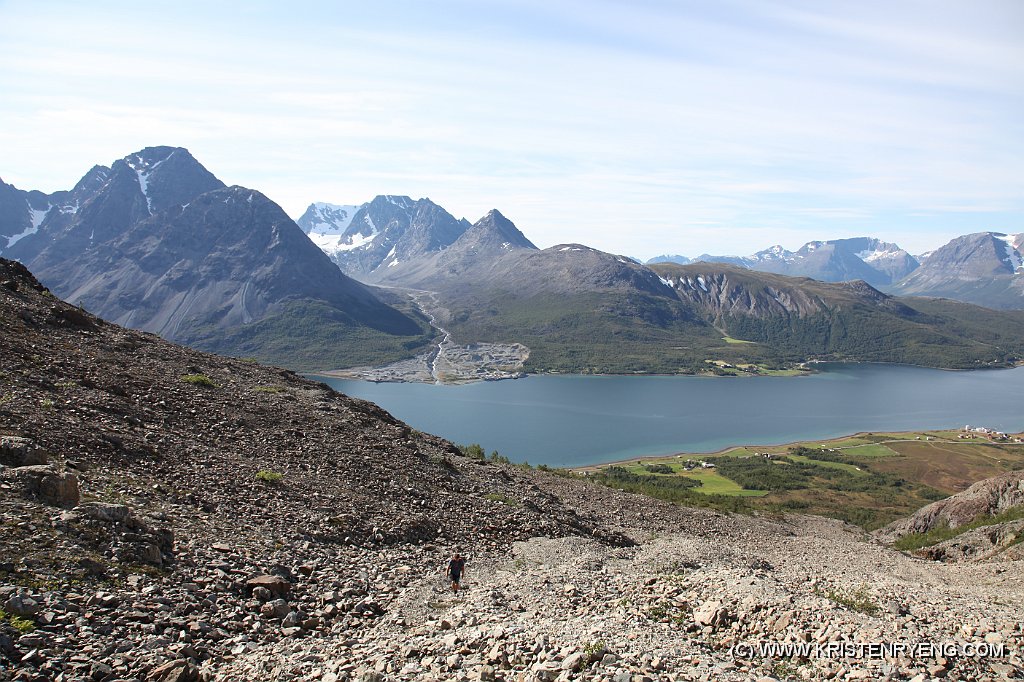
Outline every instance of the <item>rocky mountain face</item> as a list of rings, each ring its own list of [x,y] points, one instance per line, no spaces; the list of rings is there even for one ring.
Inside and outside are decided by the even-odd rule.
[[[480,276],[485,276],[501,261],[512,255],[537,249],[514,224],[495,209],[476,222],[469,226],[448,246],[442,250],[420,251],[419,256],[391,262],[385,267],[379,268],[367,277],[368,281],[395,286],[441,289],[452,287],[472,286]]]
[[[1018,603],[1024,596],[1024,562],[1003,560],[950,566],[925,563],[868,541],[860,529],[813,517],[755,518],[682,508],[552,473],[465,458],[448,442],[413,430],[372,404],[348,398],[290,372],[203,353],[107,323],[53,297],[19,264],[0,259],[0,609],[0,679],[187,681],[249,679],[377,680],[386,679],[655,679],[683,671],[695,679],[745,680],[784,675],[774,658],[734,655],[731,645],[764,642],[1004,642],[1003,656],[864,658],[794,657],[783,672],[806,679],[912,678],[919,675],[960,679],[1013,678],[1024,670]],[[454,548],[469,557],[461,593],[452,595],[442,571]]]
[[[409,197],[385,195],[359,207],[340,207],[314,203],[298,221],[310,237],[348,275],[364,281],[385,278],[389,268],[445,249],[463,234],[469,226],[467,222],[458,220],[428,199],[413,200]]]
[[[58,233],[74,221],[74,216],[82,205],[97,192],[110,177],[111,169],[103,166],[94,166],[76,185],[71,191],[60,191],[50,194],[37,191],[23,191],[0,181],[0,254],[23,259],[33,256]]]
[[[362,206],[348,205],[339,205],[320,202],[315,202],[309,206],[303,214],[295,222],[318,247],[334,261],[337,254],[352,248],[352,244],[343,241],[343,236],[352,222],[354,216]]]
[[[296,219],[296,224],[308,234],[317,234],[342,236],[351,224],[354,216],[363,206],[349,205],[340,205],[321,202],[313,202],[306,210],[300,218]]]
[[[1024,346],[1016,337],[1024,331],[1024,317],[951,302],[946,303],[888,296],[862,281],[832,283],[747,270],[726,265],[700,263],[684,266],[664,263],[650,266],[684,303],[690,304],[700,318],[734,338],[766,344],[784,355],[789,351],[807,357],[917,363],[926,356],[939,361],[938,366],[968,367],[977,362],[1013,362],[1024,355]]]
[[[724,264],[695,263],[690,266],[667,264],[658,265],[653,268],[663,283],[671,287],[679,298],[694,305],[704,314],[719,318],[723,316],[740,315],[763,319],[781,316],[807,317],[832,309],[845,303],[865,305],[903,315],[914,315],[913,310],[896,299],[886,295],[862,281],[830,283],[813,281],[809,278],[797,278],[750,272]]]
[[[207,349],[258,357],[295,367],[327,369],[382,358],[396,359],[409,354],[409,347],[426,343],[425,325],[382,302],[364,286],[345,276],[277,205],[257,191],[225,186],[182,148],[153,147],[123,158],[107,169],[95,168],[69,193],[45,199],[49,207],[34,231],[14,241],[5,253],[28,264],[56,293],[112,321]],[[6,231],[22,229],[21,222]]]
[[[897,521],[875,533],[879,539],[891,543],[913,534],[922,534],[945,529],[967,531],[919,550],[920,554],[932,560],[951,561],[975,560],[995,556],[1009,551],[1011,555],[1024,556],[1020,544],[1024,536],[1024,472],[1014,471],[978,482],[961,492],[923,507],[909,517]]]
[[[863,280],[875,286],[885,286],[897,281],[918,267],[919,263],[913,256],[896,245],[873,238],[855,238],[808,242],[794,252],[777,245],[746,257],[734,256],[718,256],[703,254],[691,260],[681,256],[662,256],[649,260],[648,264],[670,262],[684,265],[693,262],[708,262],[734,265],[760,271],[799,277],[807,277],[821,281],[832,282]]]
[[[930,254],[918,269],[894,285],[893,291],[901,295],[944,297],[994,308],[1013,309],[1024,309],[1024,265],[1021,258],[1024,253],[1024,233],[1013,235],[991,232],[982,232],[956,238]]]

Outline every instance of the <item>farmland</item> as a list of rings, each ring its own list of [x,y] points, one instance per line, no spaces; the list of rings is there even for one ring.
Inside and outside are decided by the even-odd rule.
[[[950,431],[916,431],[888,433],[868,433],[831,440],[799,442],[785,445],[736,447],[711,454],[682,453],[666,457],[646,458],[574,470],[605,484],[685,504],[752,513],[804,512],[839,518],[872,530],[929,503],[965,489],[972,483],[1011,470],[1024,469],[1024,446],[1017,435],[998,442],[986,436]]]

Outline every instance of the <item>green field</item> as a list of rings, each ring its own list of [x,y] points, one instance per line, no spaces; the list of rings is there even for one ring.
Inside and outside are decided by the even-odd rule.
[[[703,469],[684,473],[683,476],[700,482],[701,486],[695,490],[706,495],[719,495],[753,497],[760,497],[768,494],[767,490],[745,490],[737,483],[719,474],[713,470]]]
[[[1024,469],[1024,444],[983,439],[962,440],[958,431],[871,433],[825,441],[801,442],[787,445],[738,447],[711,454],[681,454],[584,469],[594,479],[605,484],[687,505],[710,506],[731,511],[802,512],[834,517],[872,529],[906,515],[931,502],[960,491],[979,480],[1011,470]],[[687,471],[684,464],[692,459],[699,466]],[[700,468],[699,462],[715,463],[715,469]]]

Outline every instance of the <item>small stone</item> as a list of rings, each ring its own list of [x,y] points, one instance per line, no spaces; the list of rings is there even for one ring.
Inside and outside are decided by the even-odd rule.
[[[582,667],[585,661],[585,655],[583,652],[577,651],[564,658],[561,664],[561,668],[564,670],[570,670],[575,671]]]
[[[198,682],[200,677],[198,669],[191,662],[184,660],[174,660],[159,666],[153,669],[146,678],[147,682]]]

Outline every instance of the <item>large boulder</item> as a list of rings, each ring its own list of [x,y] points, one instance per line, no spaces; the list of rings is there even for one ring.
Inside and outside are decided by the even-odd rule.
[[[287,595],[291,588],[291,583],[281,576],[265,574],[257,576],[247,580],[246,585],[247,590],[250,594],[257,588],[264,588],[279,597],[283,597]]]
[[[28,438],[6,435],[0,435],[0,464],[16,467],[39,465],[44,465],[48,463],[48,456],[46,452],[36,447],[33,441]]]
[[[23,495],[31,499],[36,499],[46,504],[63,507],[73,507],[78,504],[80,497],[78,477],[74,474],[60,471],[51,465],[32,465],[8,469],[0,473],[0,478],[14,483],[16,487],[20,487]]]

